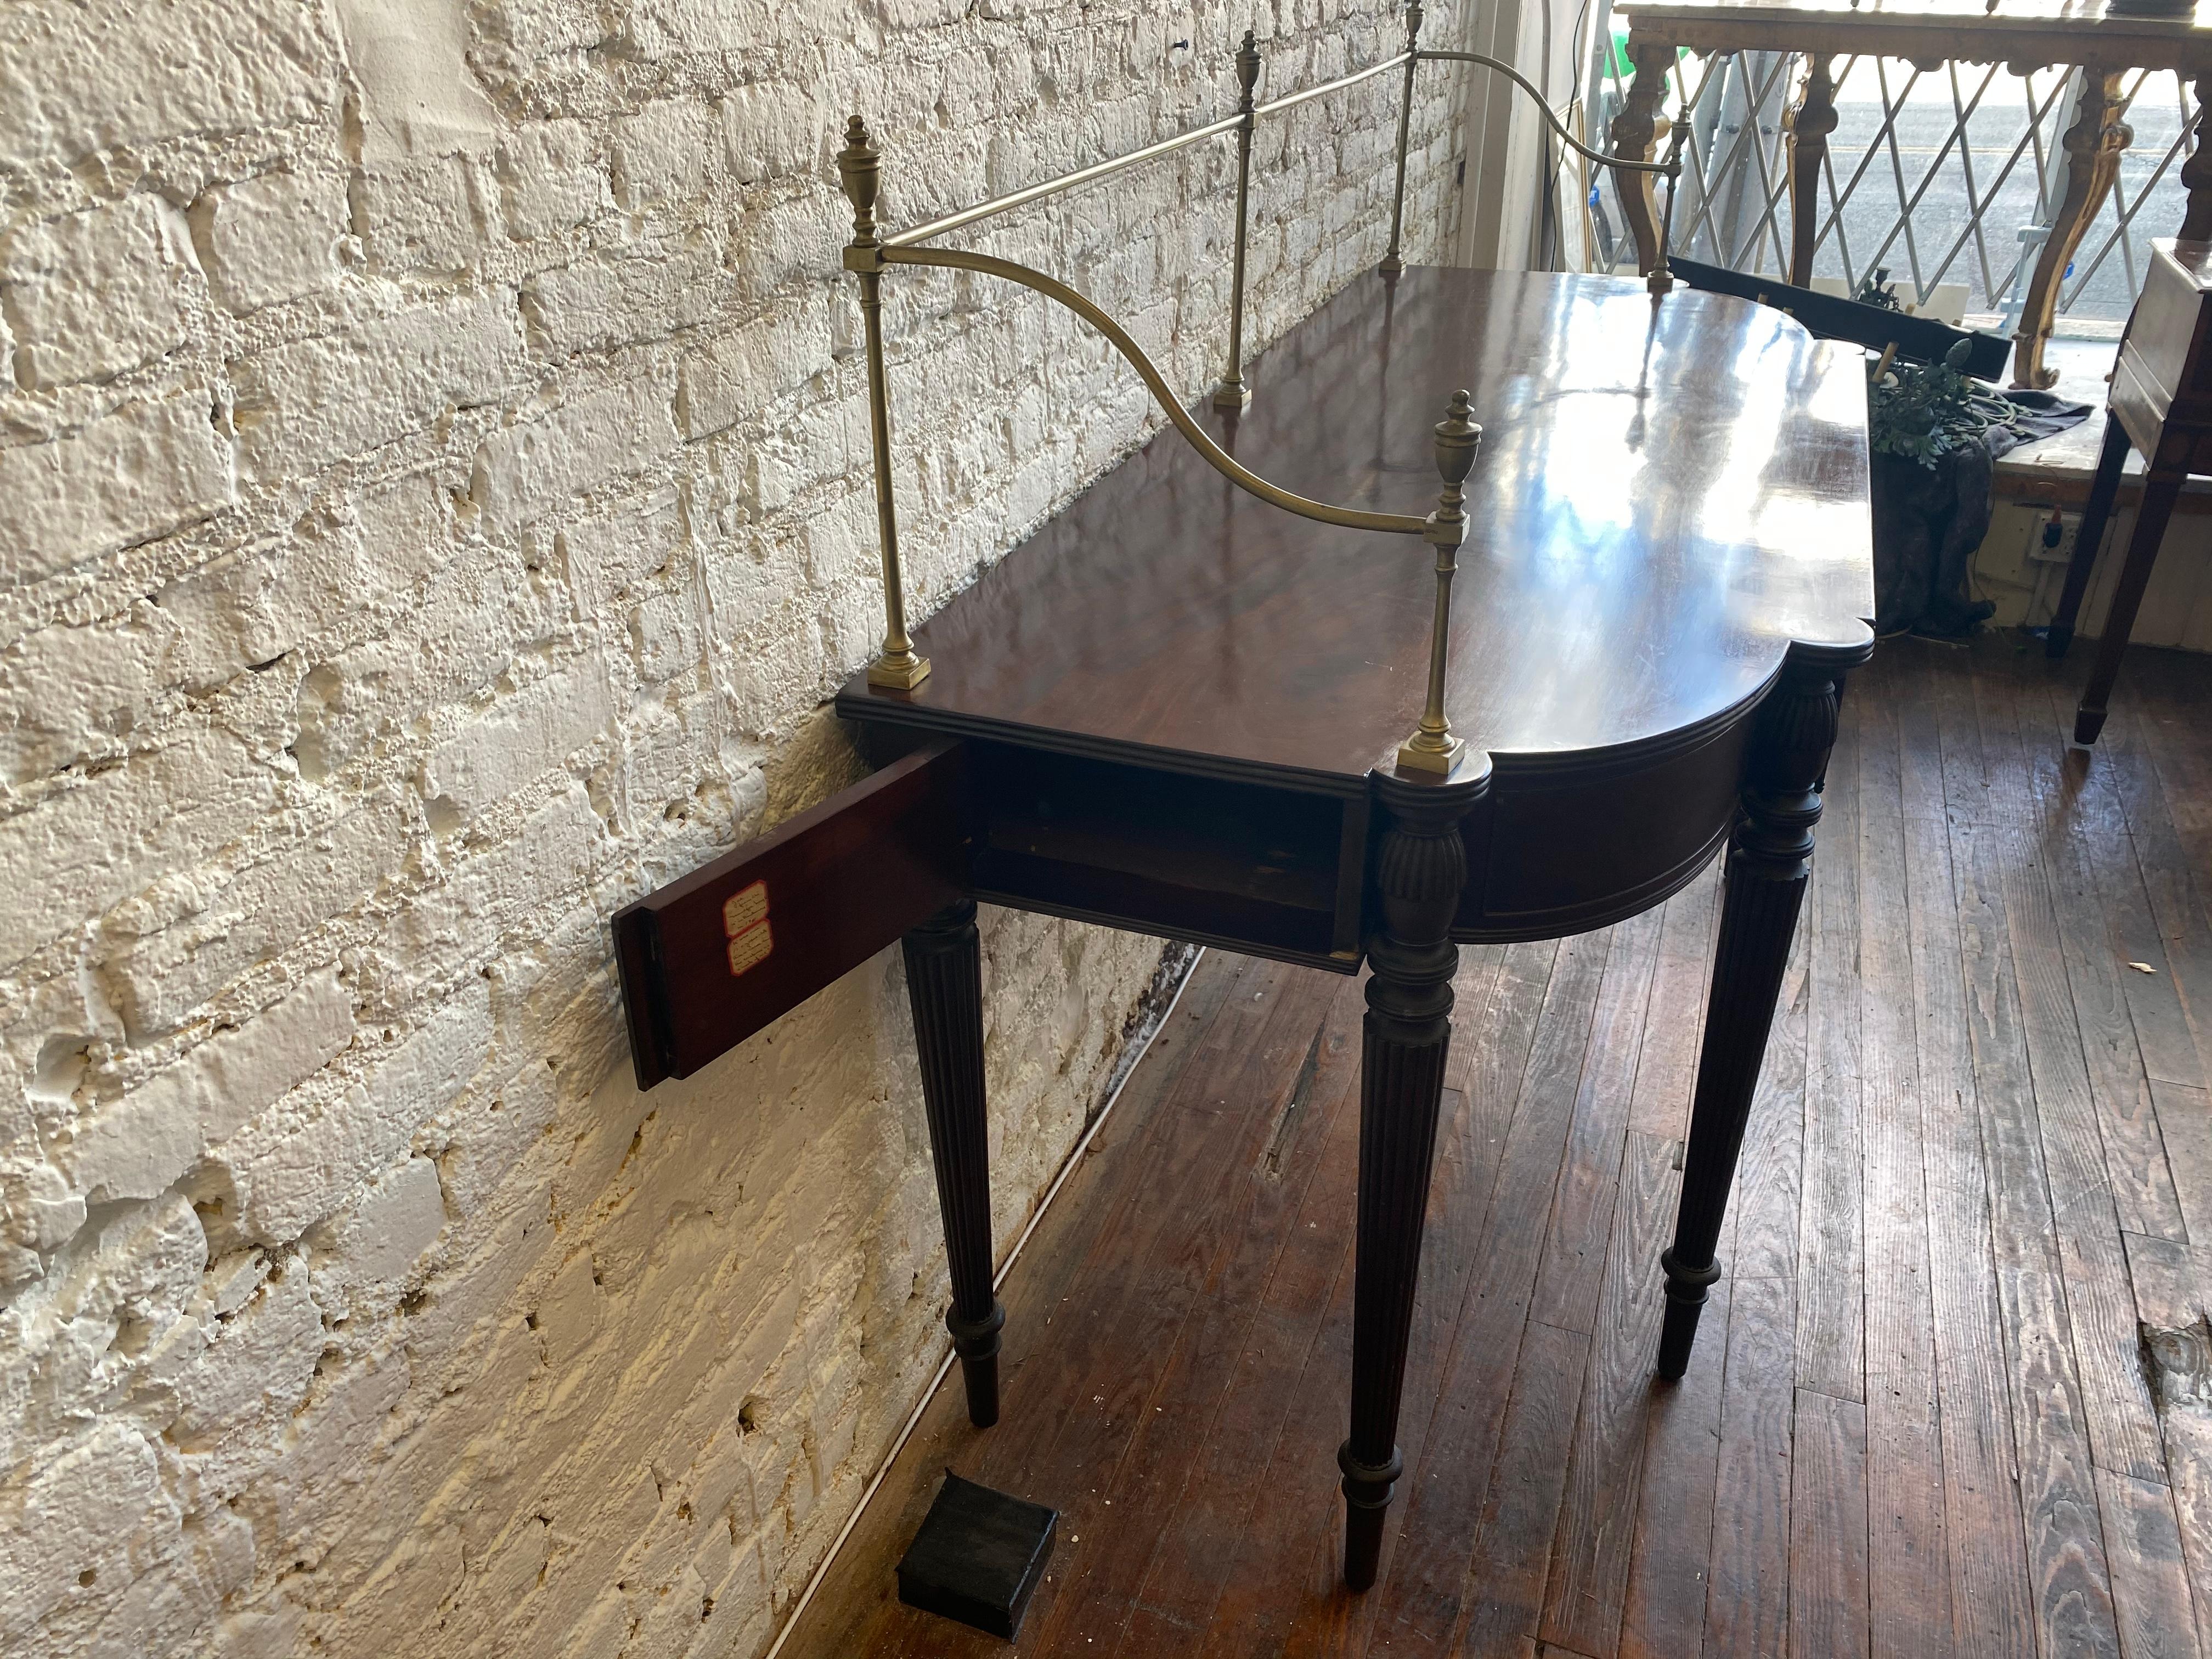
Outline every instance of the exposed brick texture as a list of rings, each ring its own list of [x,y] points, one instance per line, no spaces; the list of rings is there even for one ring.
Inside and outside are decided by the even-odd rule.
[[[858,763],[823,702],[881,629],[863,378],[831,157],[845,114],[865,112],[884,146],[886,216],[903,223],[1225,112],[1234,39],[1255,21],[1276,92],[1388,55],[1400,27],[1390,0],[1152,5],[1125,0],[13,0],[0,16],[0,1634],[4,1654],[623,1659],[758,1655],[827,1547],[941,1354],[945,1273],[896,951],[886,953],[693,1080],[635,1093],[608,957],[614,909],[842,786]],[[899,270],[887,283],[909,607],[925,616],[1158,424],[1133,374],[1043,300],[974,280]],[[1160,947],[1136,937],[993,912],[984,926],[997,1234],[1005,1248],[1097,1105]],[[1194,398],[1221,372],[1233,151],[1224,143],[972,234],[969,242],[1063,273],[1123,318]],[[1270,339],[1380,255],[1387,228],[1395,77],[1267,126],[1258,148],[1249,338]],[[1452,81],[1434,71],[1416,112],[1411,249],[1439,246],[1455,202]]]

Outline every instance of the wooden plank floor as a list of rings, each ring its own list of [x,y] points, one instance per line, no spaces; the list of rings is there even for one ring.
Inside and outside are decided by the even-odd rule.
[[[2065,743],[2087,651],[2057,672],[2011,635],[1960,648],[1893,641],[1850,686],[1808,902],[1693,1365],[1680,1387],[1654,1383],[1661,1247],[1669,1235],[1717,902],[1710,874],[1660,911],[1568,941],[1467,950],[1401,1434],[1407,1467],[1377,1586],[1358,1597],[1339,1588],[1335,1450],[1346,1421],[1360,1000],[1354,981],[1213,952],[1006,1285],[1005,1420],[981,1434],[966,1425],[957,1374],[938,1396],[785,1650],[795,1659],[998,1653],[1004,1644],[896,1604],[890,1571],[945,1468],[1061,1509],[1060,1546],[1018,1645],[1027,1654],[1671,1656],[2212,1659],[2212,1390],[2203,1364],[2212,1243],[2212,659],[2138,650],[2094,754]]]

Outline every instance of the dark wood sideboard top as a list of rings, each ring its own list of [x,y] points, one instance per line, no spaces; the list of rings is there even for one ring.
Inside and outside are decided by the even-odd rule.
[[[1274,483],[1340,504],[1421,514],[1437,501],[1431,432],[1454,388],[1467,387],[1486,435],[1468,490],[1470,526],[1455,591],[1448,712],[1474,752],[1532,767],[1667,744],[1723,718],[1763,690],[1790,649],[1848,666],[1869,649],[1872,598],[1863,362],[1776,311],[1726,296],[1677,289],[1656,308],[1639,283],[1607,277],[1412,268],[1395,283],[1364,274],[1255,362],[1247,374],[1256,400],[1240,417],[1203,410],[1226,448]],[[1434,586],[1433,550],[1418,539],[1342,530],[1301,520],[1242,494],[1164,428],[915,632],[933,672],[910,694],[849,683],[838,701],[845,716],[1349,794],[1389,759],[1420,711]],[[893,368],[893,426],[927,416],[900,405]]]

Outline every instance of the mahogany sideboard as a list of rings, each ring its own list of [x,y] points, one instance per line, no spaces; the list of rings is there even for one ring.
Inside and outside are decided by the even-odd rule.
[[[1547,939],[1602,927],[1662,902],[1729,847],[1725,894],[1656,1365],[1678,1378],[1686,1364],[1807,876],[1841,676],[1872,652],[1863,364],[1773,309],[1685,289],[1656,299],[1626,279],[1417,268],[1361,276],[1253,364],[1254,404],[1200,411],[1215,441],[1265,477],[1329,501],[1416,510],[1434,489],[1432,415],[1462,388],[1485,432],[1468,490],[1444,701],[1466,749],[1448,774],[1402,767],[1398,743],[1423,709],[1435,575],[1427,548],[1292,517],[1237,489],[1172,432],[1130,456],[914,633],[931,672],[909,690],[853,678],[836,702],[882,770],[779,830],[623,910],[614,926],[640,1084],[690,1073],[894,939],[902,939],[953,1285],[950,1326],[977,1424],[999,1414],[976,905],[981,901],[1219,945],[1367,979],[1349,1436],[1340,1450],[1350,1583],[1370,1584],[1401,1463],[1395,1440],[1461,941]]]

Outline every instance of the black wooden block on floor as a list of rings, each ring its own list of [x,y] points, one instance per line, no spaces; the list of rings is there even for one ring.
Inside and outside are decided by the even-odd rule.
[[[1052,1553],[1057,1511],[961,1479],[949,1472],[923,1522],[897,1568],[900,1601],[1012,1641]]]

